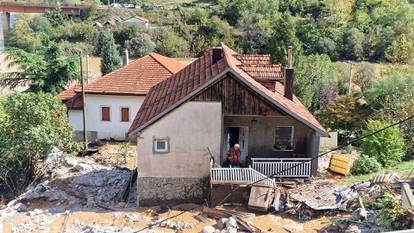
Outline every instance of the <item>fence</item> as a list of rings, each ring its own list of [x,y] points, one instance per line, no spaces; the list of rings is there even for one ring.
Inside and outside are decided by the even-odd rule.
[[[231,168],[211,168],[211,184],[234,184],[247,185],[258,181],[264,179],[262,183],[268,186],[272,187],[276,187],[276,184],[274,180],[268,178],[264,175],[257,171],[251,168],[235,168],[229,167]]]
[[[310,177],[311,173],[311,158],[252,158],[252,168],[257,171],[267,176],[277,174],[273,177],[294,177],[298,178],[300,177],[305,178]]]

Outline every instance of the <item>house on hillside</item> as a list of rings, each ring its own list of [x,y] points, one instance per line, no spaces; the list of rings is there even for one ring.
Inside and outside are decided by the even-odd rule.
[[[275,173],[277,177],[293,177],[308,178],[316,174],[318,161],[310,159],[318,154],[320,137],[328,136],[327,132],[293,93],[293,68],[289,67],[285,69],[279,64],[271,64],[270,55],[246,55],[238,54],[223,44],[205,52],[202,56],[180,71],[151,88],[129,130],[129,136],[137,139],[138,191],[140,204],[153,204],[160,201],[195,200],[203,200],[208,191],[209,184],[248,184]],[[225,161],[227,152],[235,144],[240,144],[242,168],[219,167]],[[264,179],[267,184],[274,185],[274,180]],[[290,167],[294,169],[285,170]]]
[[[146,29],[150,28],[149,27],[149,20],[143,17],[139,16],[135,16],[131,17],[122,21],[122,25],[125,26],[129,26],[131,25],[143,27]]]
[[[186,65],[174,59],[163,56],[156,53],[151,53],[95,80],[85,86],[86,117],[88,136],[89,140],[102,139],[107,139],[126,140],[125,136],[144,99],[151,87],[183,68]],[[83,126],[81,89],[79,85],[76,85],[57,95],[67,105],[69,121],[75,129],[78,140],[83,138]]]

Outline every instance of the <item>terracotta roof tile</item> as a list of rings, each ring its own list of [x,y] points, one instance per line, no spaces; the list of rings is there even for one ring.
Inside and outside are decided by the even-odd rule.
[[[74,85],[64,91],[59,94],[58,93],[58,98],[70,109],[81,109],[83,105],[82,103],[82,99],[80,94],[75,92],[75,89],[80,88],[80,85]]]
[[[129,130],[129,134],[143,129],[157,120],[194,95],[203,88],[205,88],[219,78],[225,73],[231,72],[243,82],[252,87],[255,92],[267,99],[296,119],[306,124],[319,132],[323,135],[328,135],[326,131],[315,118],[300,102],[295,96],[293,101],[286,98],[278,91],[283,90],[283,84],[278,85],[277,91],[272,92],[257,81],[249,73],[254,71],[260,73],[266,71],[266,69],[273,69],[273,71],[281,72],[281,67],[268,64],[270,57],[259,55],[251,56],[239,55],[222,43],[221,47],[223,51],[224,57],[212,65],[212,50],[208,50],[198,59],[177,73],[153,87],[149,92],[134,120]],[[250,67],[253,65],[262,66],[262,68],[256,68],[252,71],[245,71],[242,67]]]
[[[185,67],[185,64],[170,58],[155,53],[151,53],[130,63],[129,64],[103,76],[90,83],[85,86],[85,93],[104,94],[127,95],[146,95],[151,87]],[[74,97],[77,93],[81,92],[79,84],[63,92],[58,95],[62,100]],[[77,103],[76,107],[81,108],[82,104]]]

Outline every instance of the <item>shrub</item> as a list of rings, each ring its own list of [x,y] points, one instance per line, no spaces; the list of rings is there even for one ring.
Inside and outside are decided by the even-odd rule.
[[[376,207],[381,210],[377,218],[378,222],[382,225],[388,230],[402,230],[410,228],[410,218],[406,215],[408,215],[407,210],[401,207],[400,203],[393,197],[387,194],[377,199],[377,203]]]
[[[374,158],[370,157],[366,155],[361,155],[356,162],[352,169],[352,174],[357,175],[373,173],[379,171],[380,168],[381,170],[381,164]]]
[[[361,145],[363,153],[370,157],[374,158],[379,162],[385,167],[394,165],[398,163],[401,159],[404,154],[406,149],[404,139],[398,127],[392,127],[384,130],[376,134],[369,137],[363,139]],[[368,120],[366,127],[363,131],[363,135],[367,135],[384,128],[390,124],[390,123],[386,121],[374,120]]]

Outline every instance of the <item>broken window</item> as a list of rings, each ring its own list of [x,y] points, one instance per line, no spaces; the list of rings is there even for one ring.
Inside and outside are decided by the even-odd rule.
[[[294,130],[293,126],[280,126],[275,128],[274,144],[273,147],[275,150],[284,151],[293,150],[293,130]]]
[[[154,152],[159,153],[168,153],[169,151],[169,140],[167,139],[154,139]]]
[[[125,107],[122,107],[121,110],[121,121],[124,122],[129,122],[129,108]]]
[[[101,107],[102,122],[103,121],[110,121],[110,107]]]

